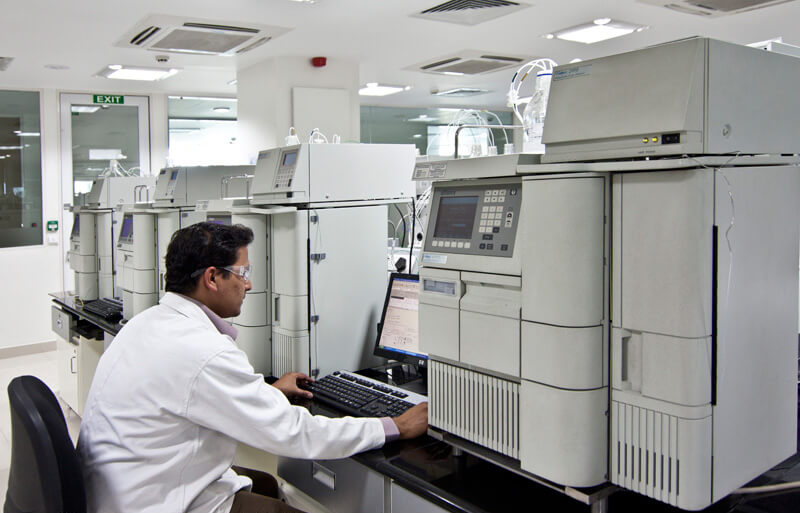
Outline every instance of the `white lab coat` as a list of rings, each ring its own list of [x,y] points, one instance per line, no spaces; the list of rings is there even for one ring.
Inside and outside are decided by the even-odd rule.
[[[86,486],[90,513],[156,512],[227,513],[231,507],[235,492],[250,485],[250,480],[230,470],[238,441],[277,455],[304,458],[334,459],[381,446],[386,439],[380,419],[329,418],[311,415],[305,408],[290,405],[283,393],[263,381],[231,338],[220,333],[200,307],[177,294],[167,293],[157,305],[131,319],[101,358],[87,399],[78,445]]]

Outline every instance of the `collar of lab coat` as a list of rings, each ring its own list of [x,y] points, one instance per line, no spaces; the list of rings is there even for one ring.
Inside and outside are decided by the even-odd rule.
[[[172,308],[185,316],[198,320],[202,322],[215,331],[220,332],[206,313],[194,302],[176,293],[168,292],[160,299],[159,303]],[[233,340],[229,334],[221,333],[228,336]]]

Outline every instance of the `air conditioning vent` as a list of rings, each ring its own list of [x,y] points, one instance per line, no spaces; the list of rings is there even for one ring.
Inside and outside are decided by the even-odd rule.
[[[474,25],[494,19],[528,7],[528,4],[504,0],[452,0],[411,15],[413,17],[437,21],[467,25]]]
[[[465,50],[457,54],[438,58],[432,62],[428,61],[404,69],[433,73],[467,75],[477,75],[489,73],[512,67],[518,66],[531,59],[525,56],[511,55],[501,56],[473,50]]]
[[[267,42],[273,38],[269,37],[264,37],[254,42],[249,45],[236,50],[237,54],[243,53],[253,49]]]
[[[130,40],[130,43],[137,46],[142,44],[150,38],[161,30],[159,27],[150,26],[136,35],[133,39]]]
[[[0,57],[0,71],[6,71],[9,66],[10,65],[14,58],[10,57]]]
[[[488,93],[489,91],[485,89],[473,88],[466,87],[457,88],[443,91],[435,91],[431,93],[434,95],[444,97],[464,97],[475,96]]]
[[[710,18],[734,14],[763,8],[787,2],[792,0],[638,0],[639,2],[662,7],[679,12]]]
[[[223,23],[200,19],[188,19],[174,16],[152,15],[139,23],[124,36],[115,43],[116,46],[142,48],[162,52],[169,52],[227,56],[244,53],[265,43],[271,39],[289,31],[287,28],[248,23]]]
[[[438,68],[454,62],[457,62],[463,59],[457,57],[453,57],[455,58],[451,58],[439,61],[422,66],[421,65],[421,69],[426,71],[432,69]]]
[[[254,34],[259,32],[258,29],[225,25],[221,25],[202,23],[196,23],[188,22],[183,24],[184,27],[193,28],[199,28],[213,30],[217,31],[240,32]]]

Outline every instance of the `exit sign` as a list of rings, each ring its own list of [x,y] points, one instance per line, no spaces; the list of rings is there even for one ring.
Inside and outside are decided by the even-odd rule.
[[[98,104],[124,104],[124,96],[120,95],[109,95],[93,94],[93,103]]]

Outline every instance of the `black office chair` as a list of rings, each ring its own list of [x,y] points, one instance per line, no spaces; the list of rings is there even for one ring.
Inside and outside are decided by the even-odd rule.
[[[8,387],[12,430],[10,471],[4,513],[86,513],[86,505],[84,484],[75,449],[70,438],[64,417],[58,402],[49,388],[37,378],[32,376],[21,376],[12,380]]]

